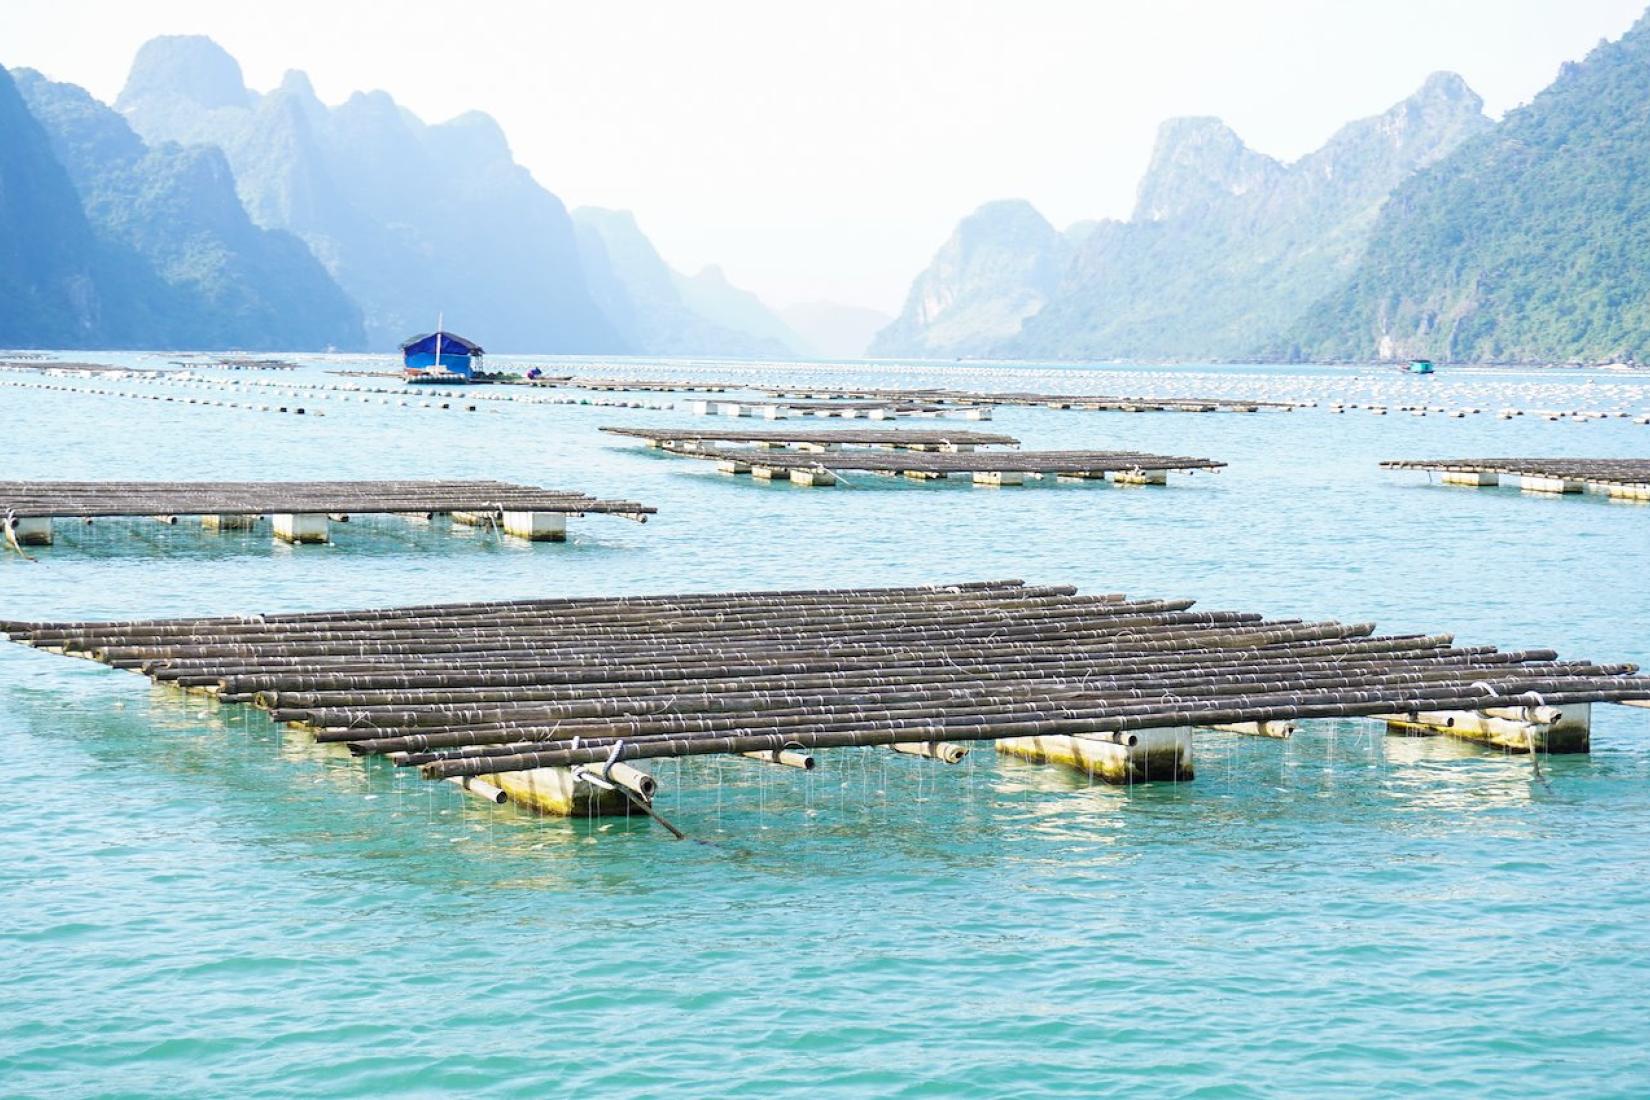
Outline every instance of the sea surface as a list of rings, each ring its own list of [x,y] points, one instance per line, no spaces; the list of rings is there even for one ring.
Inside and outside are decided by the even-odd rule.
[[[92,663],[0,644],[0,1094],[7,1096],[1198,1096],[1642,1096],[1650,1094],[1650,710],[1595,707],[1592,755],[1532,762],[1445,739],[1390,739],[1374,722],[1309,722],[1288,742],[1199,734],[1195,782],[1116,789],[977,749],[955,768],[874,751],[829,751],[813,773],[724,759],[659,762],[660,809],[693,838],[680,843],[644,820],[565,821],[488,806],[384,763],[321,750],[247,708],[222,708]],[[1034,446],[1124,448],[1224,459],[1230,468],[1152,488],[1046,485],[1000,490],[855,477],[836,490],[760,484],[598,433],[599,425],[703,423],[672,409],[478,401],[476,412],[308,387],[383,384],[324,372],[388,367],[387,359],[307,357],[298,373],[198,371],[206,385],[0,375],[0,478],[181,479],[487,476],[641,499],[660,510],[645,526],[603,515],[572,521],[567,544],[534,544],[358,517],[321,548],[145,521],[60,526],[57,546],[0,558],[0,617],[71,618],[276,611],[538,596],[921,583],[1011,577],[1286,616],[1378,622],[1385,632],[1451,630],[1459,640],[1650,664],[1650,506],[1445,487],[1376,466],[1384,458],[1507,455],[1650,456],[1650,425],[1494,416],[1496,409],[1650,411],[1643,375],[1571,371],[1449,371],[1421,380],[1386,371],[1294,367],[1164,368],[542,360],[550,373],[1318,400],[1289,414],[1135,414],[1002,408],[988,424]],[[1477,415],[1329,413],[1334,400],[1487,409]],[[18,382],[177,396],[173,402],[24,388]],[[191,398],[307,407],[298,415],[187,404]],[[686,394],[562,395],[663,407]],[[151,367],[166,356],[64,356]]]

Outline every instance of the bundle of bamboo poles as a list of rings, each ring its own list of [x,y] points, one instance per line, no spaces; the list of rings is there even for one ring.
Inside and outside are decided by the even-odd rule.
[[[298,614],[111,622],[0,622],[14,641],[144,672],[157,680],[215,692],[224,703],[252,703],[360,754],[385,754],[436,779],[651,758],[980,740],[1061,733],[1131,745],[1138,730],[1197,725],[1650,699],[1650,681],[1630,665],[1560,659],[1552,650],[1499,651],[1489,646],[1456,647],[1449,635],[1376,635],[1373,625],[1269,619],[1255,613],[1196,610],[1192,600],[1079,594],[1071,587],[991,581],[943,586],[508,601]]]
[[[1142,452],[1093,450],[957,452],[933,451],[892,453],[866,449],[840,450],[827,453],[792,454],[736,448],[703,447],[672,452],[687,456],[721,462],[735,462],[789,470],[818,468],[893,473],[910,471],[937,474],[966,473],[986,471],[1026,473],[1088,475],[1112,472],[1221,470],[1226,462],[1198,457],[1159,455]]]
[[[1639,485],[1650,483],[1650,459],[1548,458],[1481,458],[1477,459],[1391,460],[1381,462],[1382,469],[1426,470],[1453,473],[1475,473],[1520,475],[1598,483]]]
[[[1257,411],[1261,409],[1287,410],[1302,407],[1301,403],[1254,400],[1243,398],[1220,398],[1039,393],[1034,391],[986,392],[939,388],[917,388],[913,389],[784,387],[765,389],[768,396],[817,399],[866,399],[901,400],[958,406],[997,405],[1064,408],[1095,411]]]
[[[657,509],[631,501],[598,499],[579,492],[541,488],[491,480],[380,480],[242,482],[0,481],[0,509],[19,517],[82,518],[136,516],[291,513],[296,514],[422,514],[434,512],[501,513],[505,511],[614,514],[642,521]]]
[[[741,388],[738,384],[729,382],[658,379],[631,379],[585,376],[562,376],[551,378],[523,379],[528,384],[541,387],[586,389],[594,391],[667,392],[723,392]]]
[[[1019,439],[1009,435],[965,430],[942,431],[937,430],[861,428],[804,429],[699,429],[603,426],[600,430],[606,433],[664,443],[699,442],[735,443],[791,443],[883,445],[899,447],[918,446],[977,446],[1018,445]]]

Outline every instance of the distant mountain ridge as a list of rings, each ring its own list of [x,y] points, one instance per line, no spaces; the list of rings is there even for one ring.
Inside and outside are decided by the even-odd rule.
[[[55,83],[26,68],[12,75],[0,69],[0,166],[0,341],[14,346],[296,349],[363,346],[359,312],[297,238],[254,227],[238,201],[228,166],[215,149],[146,146],[118,115],[76,86]]]
[[[217,147],[228,158],[243,205],[258,225],[295,233],[362,309],[368,345],[386,350],[414,331],[428,330],[438,315],[500,352],[796,356],[806,350],[794,333],[753,295],[729,284],[717,271],[677,277],[672,288],[649,284],[652,275],[620,266],[579,238],[564,204],[515,162],[503,130],[486,113],[470,112],[439,124],[426,124],[383,91],[358,92],[334,108],[321,102],[304,73],[292,71],[267,95],[248,90],[236,59],[204,36],[167,36],[142,46],[116,106],[148,140]],[[662,261],[643,237],[636,253],[640,266]]]
[[[1379,116],[1349,123],[1317,151],[1287,165],[1250,149],[1217,118],[1180,118],[1164,122],[1129,222],[1082,223],[1059,235],[1024,203],[989,204],[970,217],[915,282],[904,313],[872,346],[884,352],[1081,359],[1126,358],[1238,359],[1271,350],[1326,291],[1351,276],[1384,200],[1400,182],[1490,126],[1479,98],[1453,73],[1431,75],[1417,92]],[[980,215],[1015,210],[1010,230],[990,224],[990,265],[957,263],[980,232]]]
[[[710,268],[691,278],[674,271],[663,261],[630,212],[583,206],[572,213],[581,258],[601,310],[619,330],[632,333],[640,352],[648,354],[788,358],[804,353],[800,339],[753,295],[729,285],[718,269]]]
[[[89,221],[113,252],[126,253],[147,298],[149,332],[129,331],[123,339],[193,348],[361,348],[366,344],[359,311],[296,236],[254,226],[241,205],[229,165],[220,151],[209,146],[145,145],[119,115],[77,86],[53,82],[30,70],[17,71],[18,86],[79,193]]]
[[[436,126],[426,125],[383,92],[358,93],[336,108],[323,105],[302,73],[289,73],[277,90],[259,96],[246,88],[237,62],[208,38],[176,35],[151,40],[140,49],[116,106],[146,140],[216,145],[227,156],[246,207],[256,223],[297,233],[363,310],[368,341],[380,349],[430,327],[439,313],[499,351],[617,352],[631,349],[597,308],[586,287],[569,218],[562,203],[514,162],[502,133],[488,116],[472,113]]]
[[[827,301],[809,301],[781,308],[778,313],[814,354],[831,359],[855,359],[864,357],[875,335],[895,319],[879,310]]]

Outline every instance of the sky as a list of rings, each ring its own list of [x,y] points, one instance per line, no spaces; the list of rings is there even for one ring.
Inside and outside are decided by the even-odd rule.
[[[820,299],[898,312],[909,286],[962,217],[988,199],[1025,197],[1060,228],[1082,218],[1127,218],[1160,121],[1176,115],[1219,115],[1254,149],[1289,161],[1317,147],[1346,121],[1382,112],[1442,68],[1462,74],[1495,116],[1530,99],[1570,60],[1630,27],[1645,0],[893,0],[644,2],[640,0],[290,1],[252,4],[205,0],[0,0],[0,65],[33,67],[113,101],[139,44],[156,34],[207,33],[238,58],[252,89],[270,90],[288,69],[304,69],[328,104],[359,90],[383,89],[429,122],[480,109],[500,120],[518,160],[568,204],[630,209],[669,263],[689,273],[712,263],[775,306]]]

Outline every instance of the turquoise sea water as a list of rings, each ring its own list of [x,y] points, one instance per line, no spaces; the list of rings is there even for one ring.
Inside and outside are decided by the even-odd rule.
[[[1388,739],[1372,722],[1310,722],[1288,743],[1200,734],[1194,783],[1113,790],[978,750],[954,769],[873,751],[830,752],[811,774],[723,759],[660,763],[661,810],[703,843],[677,843],[642,821],[564,822],[468,802],[454,787],[318,749],[253,712],[160,692],[139,677],[10,645],[1,647],[0,1095],[913,1095],[1644,1095],[1650,1092],[1650,711],[1596,707],[1592,755],[1531,763],[1447,740]],[[1223,458],[1231,468],[1153,489],[1054,486],[996,490],[855,479],[840,491],[759,485],[598,434],[597,425],[689,423],[679,412],[481,402],[476,413],[301,400],[318,418],[0,387],[7,432],[0,478],[491,476],[642,499],[661,510],[645,527],[597,515],[572,523],[567,545],[526,545],[358,518],[327,547],[281,548],[266,537],[133,522],[70,529],[33,564],[0,558],[0,616],[58,618],[244,612],[527,596],[886,584],[1013,576],[1297,617],[1378,621],[1385,631],[1453,630],[1459,640],[1650,664],[1650,506],[1447,488],[1375,468],[1379,458],[1461,455],[1650,455],[1650,425],[1395,414],[1135,415],[1003,408],[990,425],[1038,446],[1121,447]],[[1163,370],[555,362],[556,370],[1074,391],[1214,393],[1530,408],[1648,408],[1644,385],[1620,374],[1459,372],[1429,380],[1304,367]],[[300,376],[240,376],[339,383],[315,358]],[[155,384],[62,382],[161,393]]]

